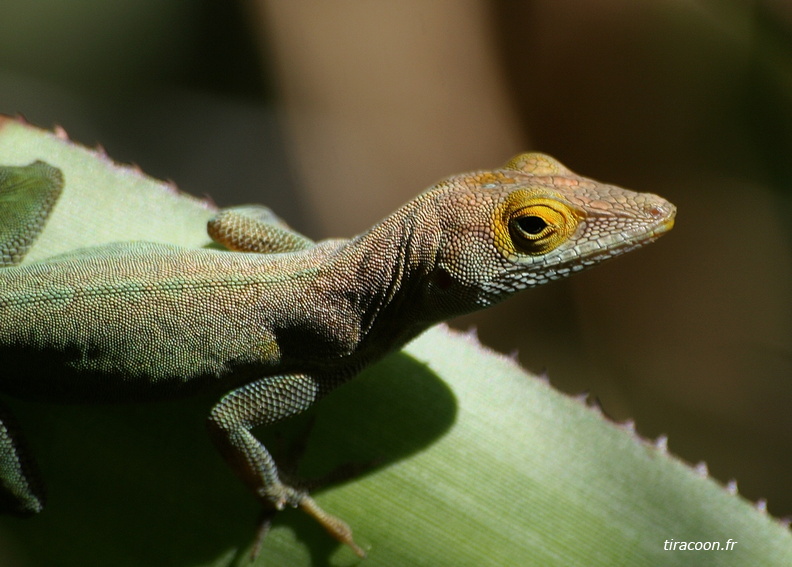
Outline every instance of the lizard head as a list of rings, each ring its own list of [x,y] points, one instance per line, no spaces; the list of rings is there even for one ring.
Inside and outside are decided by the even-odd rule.
[[[653,241],[673,227],[676,207],[654,194],[638,193],[578,176],[551,157],[541,154],[529,153],[516,156],[501,169],[453,176],[441,182],[426,194],[432,196],[443,236],[438,246],[430,286],[435,297],[451,294],[462,300],[461,305],[475,303],[470,307],[478,308],[497,302],[520,290],[561,278]]]

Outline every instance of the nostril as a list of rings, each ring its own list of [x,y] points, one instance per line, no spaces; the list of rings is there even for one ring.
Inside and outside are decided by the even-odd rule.
[[[646,206],[645,210],[648,215],[654,218],[659,219],[664,218],[668,216],[670,212],[669,206],[659,205]]]

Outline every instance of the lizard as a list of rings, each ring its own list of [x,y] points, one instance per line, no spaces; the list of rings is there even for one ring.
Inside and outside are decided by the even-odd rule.
[[[140,401],[186,396],[209,384],[221,384],[227,391],[210,411],[207,422],[210,437],[227,463],[262,503],[265,511],[260,533],[265,534],[276,511],[289,507],[301,508],[361,557],[365,556],[347,523],[320,508],[308,492],[282,481],[275,460],[250,430],[304,411],[373,362],[398,349],[435,323],[490,306],[520,291],[562,278],[653,241],[674,227],[676,207],[657,195],[632,191],[579,176],[545,153],[522,153],[502,167],[451,176],[435,184],[365,232],[353,238],[315,241],[294,231],[264,206],[251,205],[221,209],[208,223],[209,236],[226,249],[192,248],[143,241],[123,242],[79,249],[35,262],[20,264],[54,209],[65,184],[63,172],[43,161],[0,169],[0,393],[56,403],[79,402]],[[0,411],[0,506],[7,512],[28,516],[43,510],[44,493],[31,457],[9,412]]]

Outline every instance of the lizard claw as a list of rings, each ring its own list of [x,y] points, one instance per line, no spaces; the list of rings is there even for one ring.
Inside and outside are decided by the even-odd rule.
[[[250,558],[251,562],[255,561],[261,551],[265,539],[270,529],[274,515],[276,510],[266,510],[262,512],[259,525],[251,552]]]

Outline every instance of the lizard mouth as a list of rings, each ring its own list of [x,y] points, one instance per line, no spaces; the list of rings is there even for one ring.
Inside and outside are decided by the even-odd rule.
[[[610,258],[638,248],[653,242],[672,229],[675,225],[676,207],[667,202],[653,207],[646,212],[658,219],[656,223],[642,230],[625,232],[617,236],[622,240],[613,242],[603,248],[601,253],[592,255],[587,258],[581,259],[581,264],[589,266]]]
[[[575,253],[568,258],[560,262],[556,268],[549,270],[546,276],[550,279],[556,279],[598,264],[604,261],[642,247],[653,242],[672,229],[675,223],[676,207],[667,201],[663,201],[645,209],[645,213],[650,217],[641,224],[611,234],[607,239],[601,240],[596,244],[591,244],[591,240],[575,249]]]

